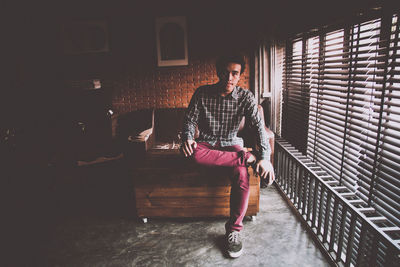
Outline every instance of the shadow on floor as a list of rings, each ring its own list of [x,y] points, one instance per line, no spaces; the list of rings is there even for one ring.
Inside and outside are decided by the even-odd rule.
[[[47,245],[54,237],[54,232],[57,226],[68,220],[84,217],[108,219],[117,219],[137,220],[136,216],[132,181],[129,177],[129,173],[123,160],[112,162],[108,162],[91,166],[64,168],[57,169],[46,166],[9,166],[2,173],[3,204],[5,202],[4,217],[2,224],[2,241],[4,249],[4,254],[2,258],[3,266],[44,266],[45,252]]]
[[[7,187],[6,202],[8,207],[6,211],[6,224],[3,242],[7,245],[5,261],[1,266],[39,266],[156,266],[329,266],[319,251],[274,187],[261,189],[260,211],[255,222],[245,221],[244,237],[245,243],[245,252],[239,259],[231,260],[224,252],[224,226],[225,218],[207,218],[151,219],[145,225],[136,217],[132,180],[123,160],[94,166],[54,170],[29,168],[22,171],[16,167]]]
[[[77,167],[72,170],[61,178],[54,189],[57,194],[57,200],[60,211],[60,216],[75,216],[79,215],[101,217],[125,218],[130,219],[136,214],[133,191],[133,180],[123,160],[119,161],[106,163],[90,166]]]

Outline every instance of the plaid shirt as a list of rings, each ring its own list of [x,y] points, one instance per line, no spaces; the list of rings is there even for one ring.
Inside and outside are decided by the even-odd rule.
[[[259,114],[258,107],[254,98],[251,92],[240,87],[236,86],[231,94],[224,97],[220,95],[218,87],[215,84],[203,86],[197,89],[193,95],[185,115],[182,136],[183,141],[194,139],[195,130],[198,125],[199,135],[196,141],[201,142],[206,142],[214,146],[219,141],[222,146],[227,146],[238,145],[243,146],[243,139],[237,136],[241,120],[244,116],[249,122],[251,126],[257,129],[257,141],[260,150],[259,155],[261,159],[269,159],[271,151],[266,132],[264,127],[264,123]]]

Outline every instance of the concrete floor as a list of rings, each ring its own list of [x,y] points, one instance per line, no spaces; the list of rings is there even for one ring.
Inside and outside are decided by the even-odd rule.
[[[17,248],[21,249],[13,259],[16,267],[19,263],[23,266],[172,266],[329,266],[328,262],[313,242],[299,221],[282,198],[274,186],[261,190],[260,212],[255,221],[245,220],[244,225],[244,253],[239,259],[229,259],[223,252],[224,219],[218,218],[182,219],[149,219],[148,223],[144,224],[134,216],[130,179],[120,171],[118,166],[106,166],[95,171],[88,169],[69,173],[70,177],[58,182],[52,190],[55,201],[50,206],[53,215],[44,216],[45,220],[41,220],[22,231],[18,231],[19,235]],[[25,256],[18,257],[21,253]]]

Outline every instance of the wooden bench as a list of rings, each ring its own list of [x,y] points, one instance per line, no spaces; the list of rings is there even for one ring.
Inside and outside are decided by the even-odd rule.
[[[231,170],[224,168],[209,168],[197,166],[187,159],[182,156],[177,149],[152,149],[146,153],[146,158],[136,167],[132,169],[132,174],[134,178],[134,187],[137,215],[145,221],[150,217],[229,217],[230,209],[229,203],[231,186],[230,183]],[[259,177],[254,175],[253,169],[249,166],[250,184],[250,196],[248,209],[246,215],[249,216],[255,216],[259,211],[260,185]]]
[[[150,129],[129,124],[127,128],[121,127],[121,129],[138,129],[135,136],[126,137],[131,141],[126,144],[127,149],[126,156],[131,167],[131,173],[134,180],[134,187],[137,215],[145,220],[149,217],[229,217],[230,209],[229,205],[231,185],[229,169],[203,167],[196,165],[182,155],[177,148],[171,145],[179,143],[178,135],[182,122],[185,109],[162,109],[156,110],[141,111],[137,114],[131,114],[125,122],[137,122],[144,125],[151,125]],[[254,173],[253,169],[249,167],[250,185],[250,197],[246,216],[254,216],[259,212],[260,180]],[[248,129],[243,118],[241,129],[246,146],[255,147],[255,133]],[[274,136],[273,132],[266,128],[270,143],[273,154]],[[170,144],[169,148],[160,145]],[[261,115],[263,115],[261,106],[259,106]]]

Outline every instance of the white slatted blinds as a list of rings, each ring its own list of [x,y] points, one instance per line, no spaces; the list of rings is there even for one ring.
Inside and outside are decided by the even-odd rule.
[[[344,185],[348,187],[367,203],[400,227],[400,60],[399,21],[397,13],[349,24],[334,30],[322,30],[313,34],[308,33],[287,43],[284,71],[283,93],[284,99],[282,120],[282,136],[321,166]]]

